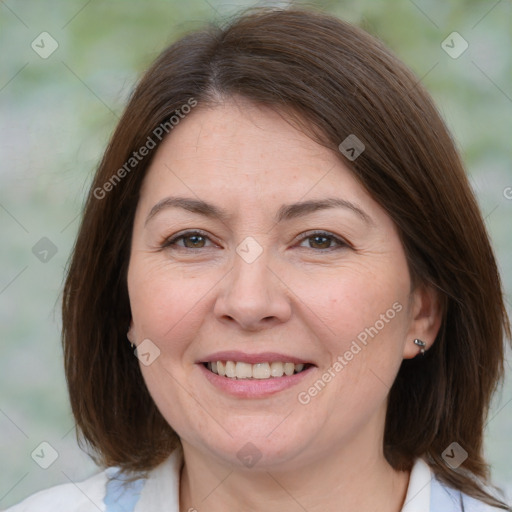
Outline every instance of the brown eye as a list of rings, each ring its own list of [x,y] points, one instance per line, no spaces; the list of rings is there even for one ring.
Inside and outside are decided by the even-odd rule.
[[[321,232],[310,234],[302,239],[303,242],[308,240],[309,244],[309,248],[313,249],[324,250],[332,250],[338,248],[346,247],[349,245],[347,243],[335,236],[329,233]]]
[[[184,240],[184,243],[185,247],[192,248],[200,248],[204,247],[205,242],[205,238],[201,235],[186,235],[188,236],[184,236],[180,237]],[[187,242],[188,240],[190,243],[189,245]]]
[[[163,242],[162,247],[165,248],[171,248],[194,249],[201,249],[207,247],[206,243],[210,238],[200,232],[193,231],[181,234]],[[182,241],[184,243],[177,243]]]
[[[314,241],[309,244],[313,246],[313,248],[326,249],[330,248],[331,243],[332,239],[328,237],[317,235],[314,236],[309,238],[310,242],[311,240]]]

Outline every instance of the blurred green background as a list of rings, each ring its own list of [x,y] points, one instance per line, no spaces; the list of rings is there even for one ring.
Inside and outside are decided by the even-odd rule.
[[[290,2],[274,2],[195,0],[104,1],[98,0],[56,1],[0,0],[0,224],[1,228],[0,311],[0,337],[2,357],[0,361],[0,508],[4,508],[39,490],[58,483],[81,480],[97,470],[88,457],[77,447],[62,368],[59,304],[64,272],[78,226],[78,219],[88,185],[127,98],[142,72],[164,47],[178,37],[211,21],[219,22],[251,5],[286,5]],[[346,0],[325,0],[306,3],[358,24],[380,38],[413,69],[434,97],[462,153],[496,251],[508,297],[512,288],[512,178],[511,162],[512,104],[512,5],[510,1]],[[493,405],[486,433],[486,451],[496,482],[512,494],[511,432],[512,418],[512,385],[508,368],[508,379]],[[36,464],[30,454],[45,440],[60,454],[46,471]],[[456,59],[447,54],[440,44],[455,30],[470,44],[467,50]],[[44,263],[32,248],[45,236],[58,251]],[[30,45],[39,43],[39,52],[50,51],[52,42],[47,35],[43,46],[40,33],[47,31],[59,46],[48,58],[42,58]]]

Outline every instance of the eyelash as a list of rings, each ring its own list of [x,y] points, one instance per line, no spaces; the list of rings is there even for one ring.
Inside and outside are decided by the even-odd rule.
[[[309,232],[298,241],[302,242],[315,237],[322,237],[330,240],[337,244],[337,246],[324,249],[319,249],[309,248],[317,252],[324,252],[336,250],[344,248],[351,247],[349,243],[342,239],[328,232],[322,231],[312,231],[314,232]],[[202,247],[194,249],[176,245],[178,241],[186,238],[199,235],[200,236],[211,241],[208,235],[204,232],[200,230],[194,230],[185,232],[164,240],[160,247],[163,249],[173,249],[175,246],[186,250],[195,251],[206,248]]]

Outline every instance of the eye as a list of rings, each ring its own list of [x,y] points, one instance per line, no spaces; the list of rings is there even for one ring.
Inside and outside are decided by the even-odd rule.
[[[162,245],[163,248],[166,248],[174,246],[186,249],[201,249],[206,247],[206,241],[211,240],[206,234],[200,231],[188,231],[190,232],[185,232],[164,241]],[[183,244],[179,244],[177,243],[183,240]]]
[[[181,233],[163,241],[160,247],[164,248],[196,249],[208,248],[207,242],[212,240],[205,233],[199,230],[195,230]],[[301,248],[304,242],[309,242],[310,249],[316,249],[322,251],[335,250],[341,248],[350,247],[349,243],[330,233],[321,231],[310,232],[301,238]]]
[[[349,244],[345,241],[330,233],[321,231],[309,233],[301,238],[302,242],[310,242],[310,247],[308,248],[323,250],[333,250],[346,247],[349,247]],[[334,246],[330,245],[334,242]]]

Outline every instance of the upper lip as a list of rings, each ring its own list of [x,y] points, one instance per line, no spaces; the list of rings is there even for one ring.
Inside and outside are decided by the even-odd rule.
[[[295,356],[272,352],[248,353],[237,351],[221,351],[209,355],[197,362],[204,363],[222,361],[228,361],[243,362],[253,364],[269,362],[284,362],[282,363],[290,362],[296,364],[313,364],[312,362]]]

